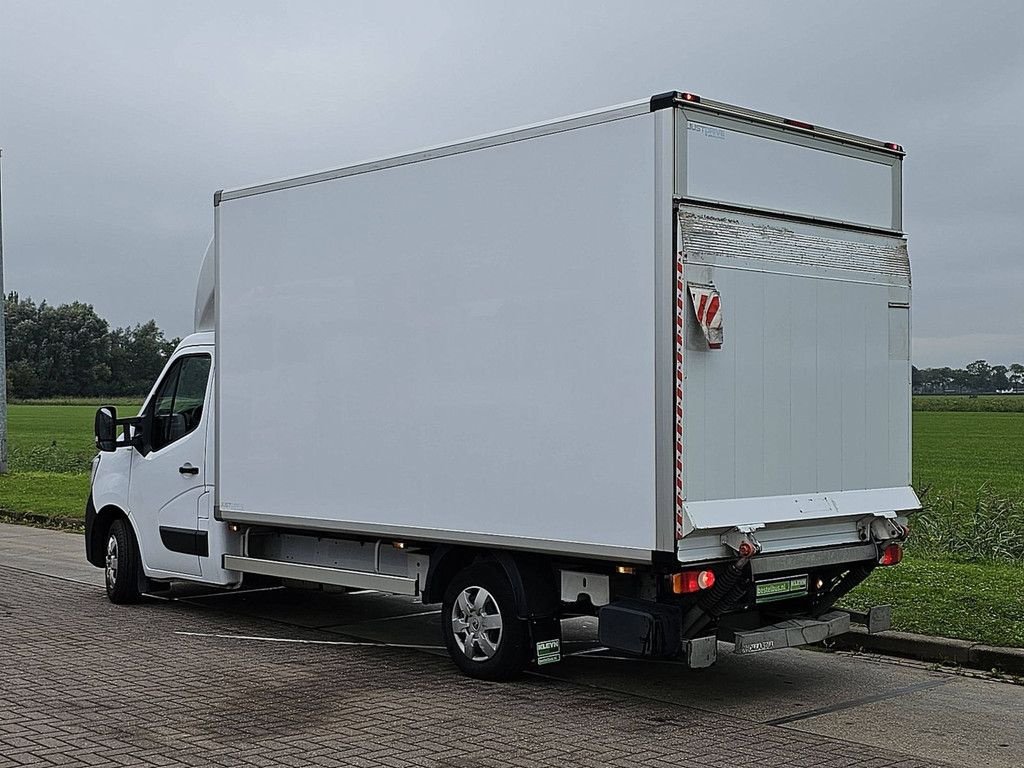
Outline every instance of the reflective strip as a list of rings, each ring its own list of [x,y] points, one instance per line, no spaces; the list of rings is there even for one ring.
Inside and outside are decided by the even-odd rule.
[[[683,358],[685,334],[684,322],[687,290],[683,275],[683,255],[681,251],[676,253],[675,267],[676,291],[675,334],[675,379],[674,394],[675,442],[675,539],[680,540],[683,536],[683,507],[685,499],[683,483],[683,385],[684,381],[683,368]]]

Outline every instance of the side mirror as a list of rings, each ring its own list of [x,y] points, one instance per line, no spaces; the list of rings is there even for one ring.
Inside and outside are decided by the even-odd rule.
[[[116,408],[112,406],[104,406],[97,410],[94,423],[95,444],[97,449],[102,452],[113,452],[116,448],[116,431],[117,415]]]

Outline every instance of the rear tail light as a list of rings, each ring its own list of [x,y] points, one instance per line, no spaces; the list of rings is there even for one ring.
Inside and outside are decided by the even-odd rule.
[[[878,561],[879,565],[884,566],[888,566],[895,565],[901,562],[903,555],[903,550],[900,544],[893,543],[888,545],[884,548],[881,556]]]
[[[715,581],[715,575],[713,571],[707,570],[701,571],[687,571],[676,573],[672,575],[672,589],[675,594],[689,594],[708,589],[714,585]]]
[[[896,143],[892,142],[887,142],[884,146],[889,149],[896,152],[903,152],[902,146]]]

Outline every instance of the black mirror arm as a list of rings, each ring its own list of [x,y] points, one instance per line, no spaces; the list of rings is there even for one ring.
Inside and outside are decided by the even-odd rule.
[[[116,433],[118,428],[122,428],[122,438],[115,441],[115,447],[121,447],[132,446],[140,449],[144,440],[138,428],[142,423],[144,417],[138,416],[128,418],[116,419],[114,423]]]

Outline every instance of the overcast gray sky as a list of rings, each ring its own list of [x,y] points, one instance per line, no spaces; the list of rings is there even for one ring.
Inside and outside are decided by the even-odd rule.
[[[195,279],[211,231],[214,190],[349,163],[680,89],[901,144],[909,151],[904,173],[905,220],[914,271],[914,362],[920,366],[966,363],[980,357],[996,362],[1024,361],[1024,195],[1024,4],[1017,2],[747,2],[511,3],[53,2],[0,0],[0,145],[3,149],[5,287],[40,300],[89,302],[115,326],[155,318],[170,336],[191,332]]]

